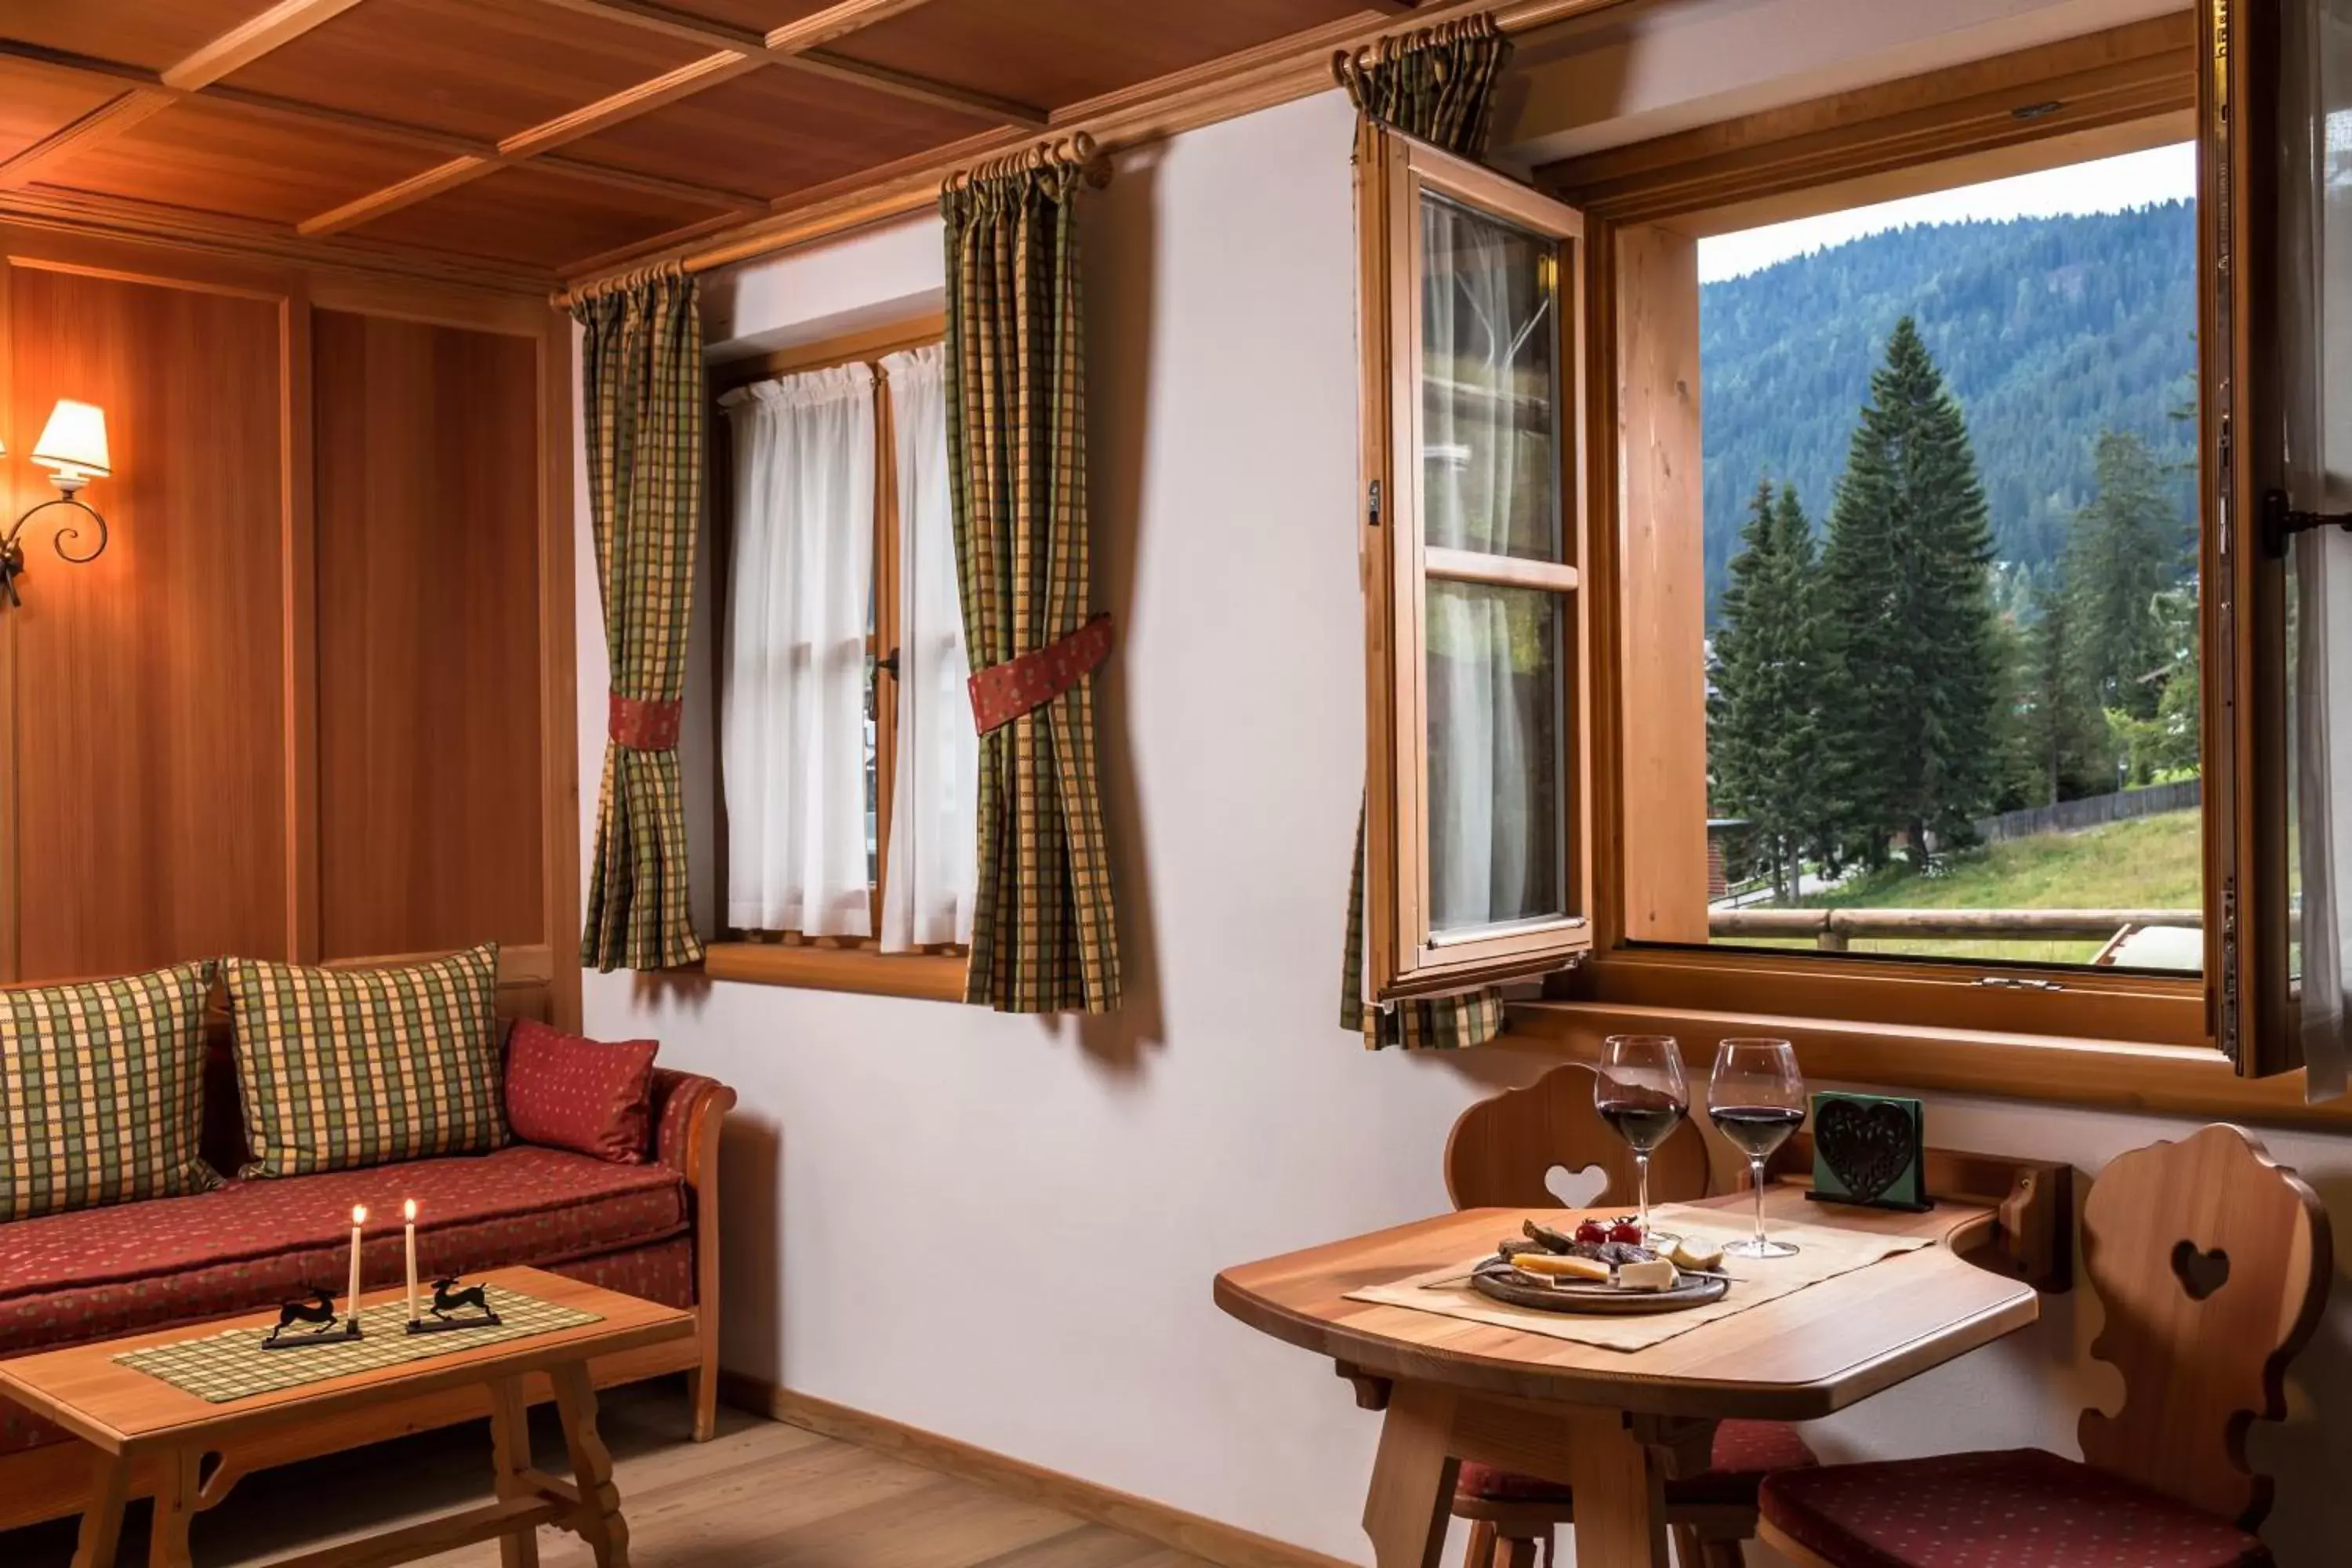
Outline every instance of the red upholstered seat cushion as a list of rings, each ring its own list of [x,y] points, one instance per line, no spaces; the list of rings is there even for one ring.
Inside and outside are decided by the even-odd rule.
[[[517,1139],[622,1163],[645,1163],[650,1149],[650,1079],[658,1042],[647,1039],[606,1043],[560,1031],[534,1019],[517,1020],[508,1039],[504,1100],[509,1126]]]
[[[681,1174],[665,1164],[621,1165],[557,1150],[514,1144],[487,1155],[454,1157],[302,1177],[239,1182],[204,1194],[45,1216],[0,1226],[0,1356],[268,1307],[315,1282],[341,1291],[348,1274],[349,1215],[355,1204],[369,1207],[362,1268],[368,1288],[399,1284],[403,1275],[402,1199],[418,1200],[421,1270],[464,1274],[495,1267],[561,1263],[680,1236],[688,1229],[688,1202]]]
[[[1744,1502],[1753,1500],[1759,1482],[1768,1472],[1815,1465],[1816,1459],[1794,1425],[1772,1421],[1727,1420],[1717,1426],[1711,1452],[1711,1469],[1698,1476],[1667,1483],[1667,1502]],[[1459,1468],[1457,1496],[1484,1501],[1552,1504],[1567,1510],[1573,1501],[1569,1485],[1518,1474],[1466,1460]]]
[[[2078,1462],[2035,1448],[1828,1467],[1773,1475],[1765,1481],[1759,1500],[1762,1516],[1795,1541],[1844,1568],[2256,1568],[2273,1561],[2259,1540],[2227,1522]]]

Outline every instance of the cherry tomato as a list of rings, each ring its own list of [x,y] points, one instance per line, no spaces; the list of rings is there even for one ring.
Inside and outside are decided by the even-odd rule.
[[[1587,1218],[1578,1226],[1574,1234],[1574,1239],[1579,1243],[1590,1245],[1601,1245],[1611,1238],[1610,1229],[1598,1221]]]
[[[1640,1245],[1643,1239],[1643,1232],[1636,1221],[1620,1221],[1611,1227],[1607,1235],[1607,1240],[1613,1242]]]

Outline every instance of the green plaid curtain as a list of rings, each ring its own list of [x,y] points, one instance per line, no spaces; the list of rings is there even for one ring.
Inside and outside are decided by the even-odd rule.
[[[1404,133],[1468,158],[1483,154],[1491,127],[1494,94],[1512,47],[1489,13],[1381,39],[1364,52],[1339,55],[1334,61],[1335,73],[1361,113]],[[1457,1048],[1487,1043],[1502,1032],[1506,1022],[1504,998],[1492,989],[1380,1007],[1363,1000],[1364,825],[1360,815],[1344,948],[1340,1026],[1363,1037],[1367,1048]]]
[[[614,721],[599,793],[593,869],[589,883],[581,961],[599,970],[652,970],[694,963],[704,953],[689,910],[687,848],[676,738],[690,610],[691,582],[704,470],[705,390],[698,282],[673,267],[573,301],[572,314],[584,326],[583,408],[595,552],[611,669]]]
[[[1381,39],[1362,51],[1341,53],[1334,61],[1335,73],[1360,113],[1460,156],[1481,158],[1490,134],[1495,92],[1513,47],[1490,12]]]
[[[1043,647],[1077,630],[1087,616],[1089,570],[1078,237],[1074,202],[1081,171],[1064,160],[1035,157],[951,180],[942,195],[948,281],[948,429],[961,605],[971,665],[976,671]],[[1120,997],[1120,976],[1088,675],[1068,691],[982,737],[976,889],[967,1000],[1007,1012],[1112,1011]]]

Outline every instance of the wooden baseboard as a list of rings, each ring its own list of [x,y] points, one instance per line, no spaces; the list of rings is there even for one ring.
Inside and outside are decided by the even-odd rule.
[[[733,1373],[721,1372],[720,1396],[739,1408],[869,1448],[1185,1552],[1227,1568],[1350,1568],[1339,1559],[915,1427]]]

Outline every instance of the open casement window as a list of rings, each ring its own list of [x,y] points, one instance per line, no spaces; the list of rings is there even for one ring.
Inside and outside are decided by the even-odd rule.
[[[2221,284],[2207,297],[2209,437],[2220,457],[2212,500],[2231,523],[2218,565],[2231,574],[2240,614],[2213,626],[2229,721],[2210,734],[2213,775],[2236,793],[2235,831],[2216,855],[2228,867],[2231,899],[2221,958],[2231,994],[2221,1015],[2224,1046],[2246,1072],[2273,1073],[2307,1065],[2313,1098],[2342,1095],[2352,1046],[2346,999],[2352,976],[2352,4],[2345,0],[2209,0],[2205,23],[2204,128],[2211,219],[2202,238]]]
[[[1570,522],[1550,563],[1581,570],[1558,597],[1570,634],[1559,689],[1575,747],[1591,746],[1591,790],[1570,789],[1557,805],[1570,890],[1559,931],[1591,954],[1512,1016],[1515,1031],[1581,1042],[1614,1027],[1675,1027],[1689,1046],[1728,1032],[1790,1034],[1822,1077],[2195,1110],[2282,1108],[2301,1100],[2297,1084],[2231,1085],[2302,1066],[2296,963],[2310,912],[2294,888],[2288,647],[2292,583],[2258,538],[2263,496],[2282,484],[2288,435],[2278,342],[2281,258],[2300,255],[2279,214],[2281,89],[2284,16],[2266,0],[2207,0],[2197,9],[1545,166],[1534,181],[1585,215],[1580,242],[1560,247],[1562,289],[1580,291],[1590,371],[1590,452],[1559,456],[1559,474],[1586,473],[1589,551]],[[1790,927],[1739,944],[1712,844],[1710,700],[1718,691],[1700,518],[1716,454],[1703,446],[1699,246],[1710,237],[2195,142],[2194,308],[2162,341],[2196,340],[2180,381],[2198,405],[2180,413],[2182,521],[2195,539],[2185,668],[2203,697],[2188,733],[2203,801],[2181,856],[2195,873],[2166,905],[2186,943],[2170,970],[2084,956],[2011,962],[1975,936],[1984,920],[1971,908],[1938,923],[1924,909],[1845,910],[1801,934],[1806,865],[1788,876]],[[1391,891],[1367,921],[1382,976],[1412,983],[1449,952],[1433,918],[1425,811],[1429,633],[1421,595],[1437,591],[1419,470],[1400,472],[1394,526],[1367,531],[1373,601],[1374,759],[1393,734],[1394,778],[1372,777],[1371,885]],[[1367,330],[1395,354],[1394,383],[1418,387],[1426,247],[1403,220],[1428,200],[1479,201],[1460,166],[1399,142],[1369,149],[1361,188],[1386,239],[1363,263],[1391,310]],[[1428,449],[1423,397],[1388,393],[1386,366],[1369,388],[1374,479],[1388,478],[1389,453]],[[1970,947],[1949,954],[1846,938],[1891,915],[1917,917],[1921,936]],[[1546,230],[1504,181],[1480,174],[1482,187],[1515,195],[1488,208],[1528,230],[1573,236],[1576,215],[1556,208]],[[2323,106],[2284,128],[2287,142],[2352,144]],[[2350,489],[2294,498],[2294,506],[2352,511]],[[2352,17],[2352,0],[2291,0],[2293,6]],[[2352,43],[2336,100],[2352,124]],[[2341,796],[2352,802],[2352,733]],[[2340,648],[2352,681],[2352,628]]]
[[[1590,947],[1589,889],[1579,826],[1587,794],[1580,653],[1585,638],[1580,341],[1582,224],[1578,213],[1496,174],[1367,121],[1360,136],[1357,168],[1364,356],[1365,562],[1369,679],[1365,937],[1367,993],[1377,1002],[1433,994],[1559,969]]]

